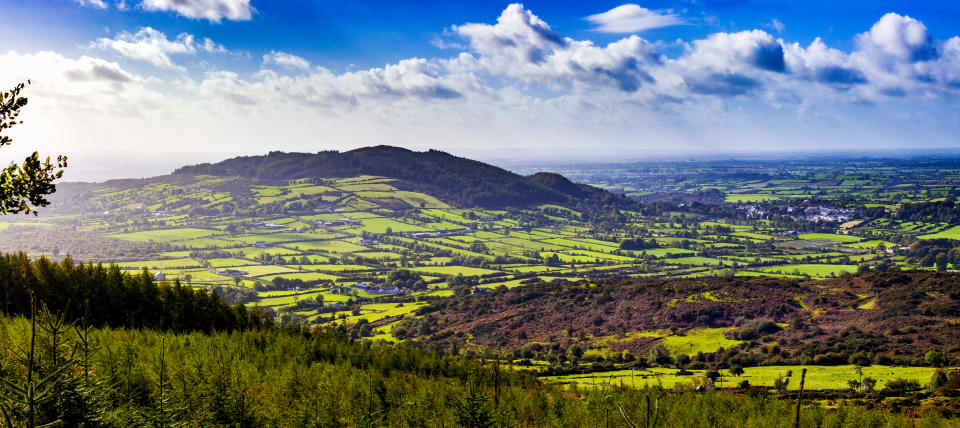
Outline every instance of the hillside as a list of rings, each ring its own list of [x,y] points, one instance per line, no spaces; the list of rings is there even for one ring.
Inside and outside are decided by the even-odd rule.
[[[585,349],[627,350],[643,355],[658,343],[689,345],[673,347],[676,353],[712,352],[721,346],[729,348],[750,341],[739,355],[725,355],[746,366],[763,362],[775,364],[812,362],[816,364],[844,364],[861,353],[868,363],[886,358],[885,363],[922,364],[922,354],[932,348],[947,347],[948,359],[960,355],[960,336],[956,325],[960,311],[960,275],[925,272],[886,272],[839,279],[803,282],[755,277],[688,279],[618,279],[592,283],[543,283],[498,291],[489,295],[467,299],[449,299],[418,310],[425,317],[400,324],[404,334],[428,342],[436,340],[462,341],[469,337],[472,344],[514,350],[536,343],[554,343],[565,349],[575,342]]]
[[[426,193],[460,206],[489,208],[520,207],[549,203],[568,204],[587,197],[601,199],[609,193],[593,187],[575,185],[557,186],[534,177],[525,177],[486,163],[454,156],[437,150],[418,152],[391,146],[375,146],[345,152],[325,151],[313,154],[272,152],[264,156],[239,157],[212,164],[187,166],[174,171],[178,175],[206,175],[254,178],[264,180],[285,180],[309,178],[338,178],[368,175],[400,179],[402,189]]]

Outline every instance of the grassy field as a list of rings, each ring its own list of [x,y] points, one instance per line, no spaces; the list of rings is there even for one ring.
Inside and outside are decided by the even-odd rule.
[[[762,202],[776,200],[780,199],[780,197],[775,195],[769,194],[727,194],[725,200],[727,202],[742,202],[746,203],[757,202]]]
[[[808,275],[818,277],[828,277],[841,274],[845,272],[853,273],[857,271],[857,266],[853,265],[819,264],[794,264],[780,266],[766,267],[761,269],[762,272],[792,275]]]
[[[731,330],[731,328],[701,328],[687,331],[682,335],[672,335],[664,337],[661,341],[671,352],[672,355],[683,354],[690,356],[694,355],[698,352],[710,353],[715,352],[720,348],[728,348],[738,345],[742,341],[728,339],[724,336],[724,332]]]
[[[178,241],[205,237],[219,233],[215,230],[192,228],[178,228],[174,229],[168,229],[150,230],[127,233],[118,233],[107,235],[109,236],[121,239],[140,242],[154,241],[165,242]]]
[[[846,235],[822,233],[804,233],[799,235],[799,239],[810,240],[821,240],[844,243],[850,243],[857,242],[862,240],[862,238],[854,236]]]
[[[921,239],[936,239],[941,238],[956,239],[960,239],[960,226],[954,226],[945,230],[935,233],[930,234],[922,235],[917,238]]]
[[[799,378],[801,369],[806,367],[808,371],[805,380],[805,389],[815,390],[828,389],[846,389],[848,381],[860,378],[850,364],[840,366],[771,366],[749,367],[744,369],[744,374],[738,377],[731,375],[727,370],[721,370],[725,386],[732,387],[742,380],[747,380],[751,385],[773,387],[775,379],[779,376],[785,376],[789,370],[793,373],[788,384],[788,389],[795,390],[799,388]],[[542,377],[547,382],[574,382],[584,387],[600,386],[604,383],[619,385],[622,381],[625,386],[641,388],[645,387],[660,386],[667,388],[685,387],[691,385],[695,377],[702,377],[706,370],[691,370],[694,374],[685,376],[676,376],[677,369],[654,368],[647,370],[623,370],[598,373]],[[928,384],[935,369],[926,367],[905,367],[870,366],[862,368],[863,377],[871,377],[878,381],[877,388],[882,389],[887,381],[899,378],[917,380],[922,385]]]

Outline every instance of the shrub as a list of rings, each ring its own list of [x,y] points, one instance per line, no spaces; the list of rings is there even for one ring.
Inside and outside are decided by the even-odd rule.
[[[909,379],[897,378],[889,381],[885,384],[885,389],[898,392],[903,392],[914,391],[918,390],[922,388],[918,380],[913,379]]]
[[[780,331],[780,327],[772,320],[764,318],[748,320],[738,329],[732,333],[735,339],[742,340],[755,340],[765,335],[774,333]]]
[[[943,366],[946,361],[942,353],[936,349],[932,348],[927,351],[924,357],[924,361],[929,365],[933,367],[939,367]]]

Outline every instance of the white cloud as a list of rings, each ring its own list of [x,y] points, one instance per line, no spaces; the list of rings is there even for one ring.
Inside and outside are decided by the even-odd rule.
[[[265,65],[270,64],[278,65],[284,67],[305,70],[310,68],[310,62],[303,58],[298,56],[283,52],[275,51],[271,51],[270,53],[263,56],[263,62]]]
[[[100,38],[92,45],[104,49],[111,49],[128,58],[148,62],[158,67],[177,70],[184,70],[183,67],[174,64],[170,57],[171,54],[186,54],[191,55],[196,53],[193,41],[193,36],[185,33],[181,34],[174,40],[168,40],[165,34],[150,27],[143,27],[136,33],[121,32],[115,39]]]
[[[762,30],[715,34],[682,43],[679,55],[634,34],[603,46],[562,36],[522,5],[509,5],[494,23],[473,23],[453,27],[444,37],[467,47],[448,58],[410,58],[380,67],[336,73],[279,50],[263,56],[264,67],[250,74],[197,61],[177,65],[177,56],[224,52],[224,46],[186,34],[171,38],[151,28],[96,40],[92,45],[124,56],[116,62],[91,57],[67,58],[50,52],[0,55],[0,84],[31,78],[31,110],[39,112],[24,130],[46,133],[36,139],[54,145],[81,137],[93,147],[128,147],[131,143],[175,149],[258,153],[277,148],[308,151],[385,143],[421,148],[441,146],[463,154],[484,152],[494,157],[529,146],[531,153],[583,153],[583,141],[602,141],[591,154],[612,150],[618,155],[646,147],[698,149],[711,142],[721,148],[763,147],[771,140],[783,147],[837,147],[849,143],[850,129],[857,129],[856,139],[874,148],[907,134],[911,141],[956,142],[956,101],[960,92],[960,36],[942,42],[929,39],[920,22],[902,16],[885,17],[857,39],[853,52],[832,48],[818,38],[806,46],[781,40]],[[193,73],[163,73],[152,69],[141,77],[125,68],[128,61],[142,61],[168,69],[188,69]],[[902,119],[904,111],[916,112],[908,122]]]
[[[135,33],[122,32],[113,39],[107,38],[98,38],[91,46],[115,51],[125,57],[135,60],[148,62],[158,67],[166,69],[184,71],[183,67],[172,62],[171,55],[193,55],[197,53],[198,49],[207,53],[227,53],[226,48],[206,37],[200,43],[196,43],[192,34],[182,33],[172,40],[167,38],[166,34],[150,27],[143,27]]]
[[[684,23],[683,19],[669,11],[653,11],[634,4],[624,4],[605,12],[588,16],[587,20],[597,25],[596,31],[608,33],[630,33],[676,25]]]
[[[932,44],[930,37],[924,24],[908,16],[902,16],[895,13],[887,13],[868,31],[857,36],[856,40],[861,51],[879,61],[891,61],[910,62],[928,59],[935,53]]]
[[[633,91],[651,80],[647,68],[659,61],[653,45],[642,38],[631,36],[600,48],[589,41],[579,41],[559,36],[546,23],[519,4],[511,4],[503,12],[494,25],[472,23],[453,27],[454,31],[469,41],[470,49],[476,56],[465,53],[460,55],[451,66],[456,69],[472,70],[518,78],[524,81],[543,83],[558,91],[567,86],[595,85],[615,87],[625,91]]]
[[[81,6],[85,7],[89,7],[101,9],[105,9],[109,7],[103,0],[71,0],[75,3]]]
[[[211,22],[219,22],[223,19],[234,21],[246,21],[251,19],[254,9],[250,4],[250,0],[144,0],[140,3],[142,8],[149,11],[171,11],[192,19],[205,19]]]
[[[210,53],[228,53],[227,49],[222,45],[214,42],[208,38],[204,38],[202,43],[198,44],[198,47],[205,52]]]

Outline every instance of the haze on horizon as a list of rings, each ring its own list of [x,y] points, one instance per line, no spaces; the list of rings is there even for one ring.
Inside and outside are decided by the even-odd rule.
[[[0,1],[0,10],[17,26],[0,27],[0,88],[31,78],[23,126],[12,131],[16,144],[1,151],[4,163],[36,149],[45,155],[67,154],[74,160],[65,181],[159,175],[179,166],[277,150],[313,152],[385,144],[420,150],[434,148],[482,160],[557,161],[633,160],[648,156],[802,152],[853,152],[874,153],[960,149],[960,5],[950,2],[878,2],[838,5],[789,2],[668,2],[571,4],[541,1],[509,4],[425,2],[416,7],[368,2],[333,5],[304,1],[220,0],[53,0],[41,2]]]

